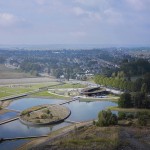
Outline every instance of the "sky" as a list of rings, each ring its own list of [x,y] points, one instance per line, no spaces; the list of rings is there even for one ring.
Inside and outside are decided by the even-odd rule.
[[[10,44],[77,44],[103,44],[126,45],[150,45],[150,0],[0,0],[0,45]]]

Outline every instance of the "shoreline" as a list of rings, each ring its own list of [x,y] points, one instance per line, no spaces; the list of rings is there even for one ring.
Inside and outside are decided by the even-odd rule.
[[[9,105],[12,101],[13,100],[8,100],[6,101],[2,101],[4,102],[0,101],[0,105],[1,109],[0,111],[0,115],[2,115],[8,112],[12,112],[11,111],[4,109],[9,106]]]

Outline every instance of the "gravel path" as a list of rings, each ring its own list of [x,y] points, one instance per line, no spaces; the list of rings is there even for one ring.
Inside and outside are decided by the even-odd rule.
[[[135,131],[135,129],[133,128],[129,128],[123,127],[125,128],[122,128],[120,133],[121,143],[121,147],[119,147],[119,150],[150,150],[150,144],[148,144],[150,137],[150,133],[146,132],[144,128],[144,130],[142,129],[140,129],[136,130],[136,134]],[[140,131],[141,130],[142,130],[144,131]]]

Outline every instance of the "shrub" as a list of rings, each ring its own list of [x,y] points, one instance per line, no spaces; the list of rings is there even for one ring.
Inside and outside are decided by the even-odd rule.
[[[94,119],[93,121],[93,125],[96,125],[96,121]]]
[[[47,117],[47,115],[46,114],[42,114],[41,117],[41,119],[46,119]]]
[[[145,111],[146,112],[138,112],[137,115],[138,120],[138,124],[142,126],[146,126],[147,124],[147,119],[149,119],[150,117],[150,113]]]
[[[30,117],[30,113],[28,111],[27,116]]]
[[[36,123],[40,123],[40,120],[36,120]]]
[[[130,113],[127,113],[126,118],[129,119],[134,119],[134,114]]]
[[[126,119],[126,113],[124,112],[118,112],[118,119],[122,120],[125,119]]]
[[[21,115],[25,115],[29,113],[29,111],[24,110],[21,114]]]
[[[146,118],[150,118],[150,112],[146,111],[142,111],[144,112],[137,112],[136,114],[136,118],[139,118],[141,116],[145,116]]]
[[[47,109],[46,112],[48,114],[50,114],[51,113],[49,109]]]
[[[53,115],[51,113],[50,116],[51,120],[53,117]]]
[[[118,123],[118,119],[116,115],[115,114],[111,114],[113,113],[109,110],[105,110],[107,111],[104,110],[100,112],[99,111],[98,118],[98,122],[95,124],[98,126],[103,126],[116,125]]]
[[[141,115],[140,117],[139,115],[138,121],[139,125],[144,126],[148,125],[147,124],[146,116],[145,115]]]

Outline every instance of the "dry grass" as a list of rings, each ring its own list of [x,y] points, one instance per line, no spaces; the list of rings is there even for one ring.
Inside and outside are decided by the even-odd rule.
[[[14,69],[11,69],[4,66],[6,65],[0,65],[0,79],[14,79],[23,78],[36,77],[28,73],[20,72]]]
[[[102,128],[94,126],[90,126],[92,127],[85,127],[77,129],[75,129],[74,133],[68,135],[60,140],[54,142],[54,143],[47,145],[47,147],[51,147],[52,150],[55,149],[59,149],[61,150],[66,149],[70,150],[75,149],[90,150],[92,149],[97,150],[108,150],[106,149],[112,150],[116,148],[118,146],[119,142],[118,135],[119,129],[116,127],[110,127]]]

